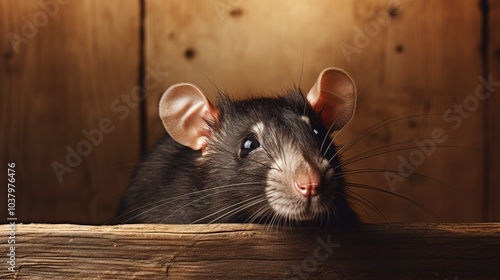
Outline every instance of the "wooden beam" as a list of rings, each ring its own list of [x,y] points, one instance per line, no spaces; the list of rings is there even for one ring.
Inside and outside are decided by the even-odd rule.
[[[54,279],[81,278],[124,279],[129,278],[154,279],[309,279],[498,279],[500,272],[500,223],[484,223],[480,224],[388,224],[366,225],[353,229],[344,229],[331,233],[312,230],[269,230],[266,226],[225,224],[213,225],[141,225],[95,226],[40,224],[17,225],[15,239],[15,273],[9,272],[3,263],[0,279]],[[11,251],[6,241],[0,245],[3,256]],[[0,232],[10,232],[9,225],[0,225]]]

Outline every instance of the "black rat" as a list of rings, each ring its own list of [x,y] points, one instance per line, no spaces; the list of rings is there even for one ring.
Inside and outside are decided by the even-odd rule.
[[[345,126],[354,114],[356,102],[356,87],[349,75],[340,69],[328,68],[320,73],[314,85],[305,96],[299,88],[292,89],[279,96],[235,101],[220,93],[217,107],[213,106],[200,89],[194,85],[185,83],[173,85],[163,94],[159,106],[160,117],[168,133],[156,145],[143,159],[120,203],[118,214],[119,221],[123,223],[236,223],[251,222],[278,225],[295,225],[332,226],[355,223],[359,220],[349,205],[345,191],[345,181],[337,149],[330,136],[332,132]]]

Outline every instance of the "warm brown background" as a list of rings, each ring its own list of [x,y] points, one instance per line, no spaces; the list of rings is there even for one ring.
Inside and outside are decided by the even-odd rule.
[[[401,113],[405,116],[422,115],[391,123],[367,135],[345,154],[345,158],[394,143],[410,141],[387,149],[415,146],[412,141],[430,137],[433,129],[442,128],[450,138],[415,171],[446,183],[441,184],[422,176],[411,176],[404,183],[390,189],[381,171],[352,175],[351,180],[376,186],[424,205],[447,222],[500,221],[500,173],[500,134],[497,129],[500,121],[498,90],[467,117],[456,131],[442,119],[444,112],[474,93],[480,76],[487,77],[491,72],[495,81],[500,80],[500,3],[496,1],[411,0],[267,1],[235,0],[193,1],[135,0],[60,0],[44,1],[52,10],[45,10],[38,1],[4,0],[0,3],[0,132],[2,143],[0,158],[6,175],[6,162],[16,161],[17,215],[22,222],[63,222],[101,224],[109,221],[143,147],[148,147],[164,132],[157,115],[157,103],[161,94],[168,86],[177,82],[191,82],[199,85],[210,96],[214,96],[215,88],[204,74],[218,86],[238,96],[263,90],[276,91],[299,83],[303,63],[301,87],[306,92],[320,71],[327,66],[341,67],[348,71],[357,83],[359,94],[359,105],[354,121],[339,135],[340,143],[345,143],[373,125]],[[386,194],[355,190],[378,208],[385,218],[368,209],[374,221],[434,221],[429,214],[404,200]],[[108,117],[115,130],[104,135],[102,141],[59,181],[52,167],[54,161],[64,164],[68,146],[74,149],[85,137],[81,132],[99,128],[99,123]],[[351,165],[347,169],[397,169],[400,155],[407,158],[412,149],[375,156]],[[374,31],[355,54],[344,56],[341,46],[356,45],[357,29]],[[135,96],[138,85],[147,86],[145,102],[124,99]],[[25,40],[14,49],[8,34],[22,35]],[[0,213],[3,221],[6,207],[2,198]],[[376,21],[381,17],[388,20],[384,27]],[[28,26],[36,23],[35,31]],[[368,222],[372,220],[361,212]]]

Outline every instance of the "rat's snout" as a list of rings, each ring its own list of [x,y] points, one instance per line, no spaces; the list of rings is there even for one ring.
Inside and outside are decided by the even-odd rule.
[[[276,162],[268,172],[268,178],[266,186],[266,193],[267,201],[275,212],[285,217],[298,221],[308,221],[319,217],[330,210],[332,197],[329,193],[331,192],[330,182],[333,170],[332,171],[327,160],[322,159],[318,159],[318,154],[305,148],[300,147],[294,141],[284,143],[283,153],[276,157]]]
[[[301,173],[297,174],[295,179],[294,186],[296,191],[305,197],[313,196],[317,195],[321,186],[321,180],[319,176],[316,172],[303,172],[305,173]]]

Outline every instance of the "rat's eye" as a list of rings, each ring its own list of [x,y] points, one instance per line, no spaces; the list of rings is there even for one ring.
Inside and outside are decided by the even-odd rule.
[[[240,149],[240,157],[245,157],[249,154],[254,150],[261,146],[255,135],[251,134],[252,135],[249,135],[242,141]]]
[[[322,136],[324,133],[324,131],[318,123],[312,123],[312,128],[314,135],[318,136]]]

